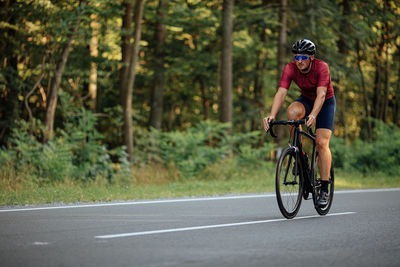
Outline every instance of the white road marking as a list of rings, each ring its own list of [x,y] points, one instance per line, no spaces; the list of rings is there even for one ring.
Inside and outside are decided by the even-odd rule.
[[[44,246],[50,244],[47,242],[34,242],[33,245],[37,245]]]
[[[220,228],[237,226],[250,225],[268,223],[286,221],[291,221],[285,218],[281,218],[279,219],[264,220],[256,221],[252,221],[236,223],[222,224],[215,225],[199,226],[192,227],[178,228],[159,230],[139,232],[126,233],[107,235],[103,235],[95,236],[96,239],[106,239],[126,237],[149,235],[168,233],[177,232],[190,231],[207,229]],[[342,213],[336,213],[328,214],[325,216],[337,216],[354,214],[357,212],[344,212]],[[304,219],[322,217],[319,215],[313,215],[311,216],[296,217],[292,220],[299,220]]]
[[[383,188],[381,189],[361,189],[343,190],[339,190],[334,192],[335,194],[339,194],[356,193],[366,193],[383,192],[391,192],[400,191],[400,188]]]
[[[257,198],[267,198],[276,197],[275,193],[269,193],[267,194],[241,195],[235,196],[206,197],[190,198],[172,199],[160,200],[138,201],[117,202],[113,203],[102,203],[88,204],[76,205],[56,206],[42,207],[20,208],[4,209],[0,209],[0,213],[3,212],[12,212],[27,211],[50,210],[62,209],[81,208],[101,207],[114,206],[125,206],[132,205],[155,204],[171,203],[188,202],[206,201],[225,200],[246,199]],[[368,189],[335,191],[335,194],[360,193],[381,192],[385,192],[400,191],[400,188],[389,188],[387,189]]]
[[[0,209],[0,212],[9,212],[24,211],[47,210],[59,209],[78,208],[102,207],[113,206],[137,205],[150,204],[176,203],[183,202],[211,201],[216,200],[233,200],[238,199],[261,198],[265,198],[274,197],[277,195],[270,193],[272,194],[266,194],[244,195],[232,196],[210,197],[190,198],[172,199],[160,200],[138,201],[132,201],[112,203],[85,204],[79,205],[56,206],[44,207],[21,208],[9,209]]]

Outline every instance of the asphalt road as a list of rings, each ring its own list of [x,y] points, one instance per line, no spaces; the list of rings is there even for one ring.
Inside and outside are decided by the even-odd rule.
[[[0,208],[0,266],[201,266],[400,266],[400,188],[390,190],[342,191],[336,193],[332,208],[328,216],[319,216],[313,208],[311,200],[304,202],[295,220],[285,220],[279,212],[274,194],[229,196],[212,198],[195,198],[68,206],[42,206],[18,208]]]

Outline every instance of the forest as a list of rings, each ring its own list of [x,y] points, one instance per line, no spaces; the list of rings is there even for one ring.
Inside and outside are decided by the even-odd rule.
[[[398,175],[400,168],[400,2],[395,0],[116,0],[2,0],[0,4],[0,160],[2,179],[33,176],[43,182],[72,178],[86,181],[101,175],[111,181],[117,173],[125,175],[134,167],[147,165],[165,168],[175,168],[185,176],[195,176],[212,164],[222,164],[226,158],[236,158],[235,166],[256,166],[261,161],[275,160],[275,150],[287,141],[287,134],[276,140],[266,138],[262,125],[262,118],[268,115],[284,66],[292,60],[291,46],[298,39],[310,39],[317,45],[316,57],[328,63],[337,102],[335,128],[331,146],[336,168],[348,168],[364,173],[376,170]],[[285,108],[301,93],[293,82],[280,116],[286,118]]]

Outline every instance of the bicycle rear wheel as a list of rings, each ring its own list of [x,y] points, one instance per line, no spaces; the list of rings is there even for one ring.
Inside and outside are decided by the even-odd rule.
[[[298,212],[301,204],[302,199],[303,185],[303,174],[302,167],[299,159],[296,167],[296,153],[293,148],[289,147],[282,152],[277,164],[276,177],[276,193],[278,205],[281,212],[283,216],[289,219],[294,218]]]
[[[322,215],[326,215],[329,211],[331,207],[333,201],[334,191],[334,175],[333,162],[331,165],[330,175],[329,179],[328,194],[329,196],[327,205],[321,207],[317,205],[317,201],[320,193],[321,185],[321,180],[319,170],[319,166],[318,151],[316,154],[315,161],[316,159],[314,166],[317,166],[315,167],[314,178],[313,176],[314,182],[313,199],[315,208],[318,214]]]

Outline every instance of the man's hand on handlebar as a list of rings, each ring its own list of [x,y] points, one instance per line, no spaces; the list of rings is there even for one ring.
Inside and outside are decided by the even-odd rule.
[[[316,122],[316,118],[315,116],[310,114],[307,118],[306,120],[306,124],[307,128],[311,128],[315,123]]]
[[[266,132],[269,130],[269,123],[273,121],[274,119],[275,121],[275,117],[273,116],[267,116],[269,117],[265,117],[263,120],[264,128]]]

